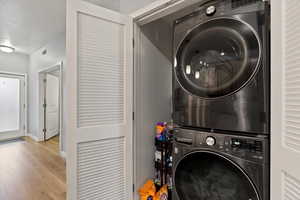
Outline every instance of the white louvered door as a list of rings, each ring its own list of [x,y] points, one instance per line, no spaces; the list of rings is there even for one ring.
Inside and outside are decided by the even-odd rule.
[[[272,27],[271,31],[272,37],[271,82],[271,91],[272,95],[271,102],[271,189],[271,200],[300,200],[300,0],[283,0],[285,1],[271,0],[271,14]]]
[[[67,99],[68,103],[67,142],[67,173],[68,191],[67,195],[69,200],[132,200],[132,168],[133,164],[132,151],[132,77],[133,73],[132,38],[132,20],[128,17],[83,0],[67,0],[67,73],[66,78],[68,90]]]

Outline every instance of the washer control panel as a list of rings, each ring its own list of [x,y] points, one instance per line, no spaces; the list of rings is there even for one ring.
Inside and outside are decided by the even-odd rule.
[[[269,162],[269,141],[266,136],[262,136],[254,137],[234,135],[227,134],[213,133],[192,130],[180,129],[175,131],[175,141],[178,148],[182,148],[194,150],[202,149],[205,150],[210,150],[230,155],[251,161],[258,162]]]
[[[267,145],[267,141],[262,138],[249,137],[243,136],[239,136],[223,134],[209,133],[201,132],[196,133],[197,143],[197,147],[202,148],[208,149],[216,151],[225,153],[236,157],[257,162],[266,162],[268,153],[265,147]]]
[[[251,139],[246,139],[232,138],[231,141],[231,148],[234,150],[245,150],[253,152],[258,152],[262,153],[263,151],[263,142],[261,141]]]

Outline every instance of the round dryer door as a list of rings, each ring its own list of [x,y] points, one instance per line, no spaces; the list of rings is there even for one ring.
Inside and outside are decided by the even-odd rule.
[[[185,90],[194,95],[204,98],[216,98],[226,96],[234,93],[246,85],[256,72],[259,65],[261,51],[259,39],[251,27],[247,24],[238,20],[229,18],[219,18],[207,22],[196,27],[189,33],[181,43],[176,54],[175,73],[178,81]]]
[[[221,156],[213,153],[205,152],[196,152],[189,155],[182,159],[178,164],[174,175],[175,187],[177,194],[181,200],[245,200],[260,200],[254,185],[248,177],[236,164]]]

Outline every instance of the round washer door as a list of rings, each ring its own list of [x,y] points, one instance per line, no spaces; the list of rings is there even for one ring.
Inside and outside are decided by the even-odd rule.
[[[178,164],[174,176],[175,188],[180,200],[226,200],[259,200],[256,189],[248,177],[237,165],[220,155],[214,153],[204,152],[196,152],[184,157]]]
[[[175,71],[176,77],[181,86],[187,91],[192,94],[204,98],[216,98],[226,96],[234,93],[246,85],[249,80],[253,77],[259,65],[261,52],[259,39],[251,27],[247,24],[238,20],[230,18],[219,18],[207,22],[198,26],[191,31],[180,44],[176,54]]]

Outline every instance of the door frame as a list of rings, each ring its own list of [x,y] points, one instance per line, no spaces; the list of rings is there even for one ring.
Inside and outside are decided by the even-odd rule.
[[[63,143],[62,139],[64,134],[63,131],[63,84],[62,86],[63,80],[63,74],[62,69],[63,71],[63,62],[61,62],[53,66],[39,71],[38,74],[38,84],[39,82],[38,89],[38,99],[39,97],[38,103],[39,107],[38,112],[38,121],[39,119],[38,126],[38,137],[41,141],[45,141],[44,138],[44,134],[43,132],[45,120],[43,103],[44,104],[45,93],[44,89],[46,85],[44,81],[45,75],[51,72],[59,70],[59,147],[60,153],[62,157],[65,157],[65,153],[63,150]]]
[[[152,3],[130,14],[130,15],[134,20],[135,23],[140,26],[147,24],[156,20],[163,17],[176,12],[182,9],[197,3],[203,3],[211,1],[212,0],[157,0]]]
[[[24,86],[23,97],[23,107],[21,104],[21,112],[20,130],[23,130],[21,136],[13,136],[8,138],[4,136],[4,137],[0,136],[0,141],[3,140],[8,140],[17,138],[25,136],[29,135],[28,134],[28,128],[27,119],[28,121],[27,112],[28,109],[27,102],[28,104],[27,100],[28,96],[27,95],[28,90],[27,87],[28,75],[25,73],[15,73],[3,71],[0,71],[0,77],[5,77],[20,78],[20,77],[24,78],[24,83],[23,88]],[[21,103],[22,105],[22,102]]]
[[[140,27],[144,25],[154,21],[162,17],[166,16],[195,3],[204,3],[211,0],[158,0],[136,11],[129,15],[134,19],[134,41],[135,45],[134,50],[134,106],[134,112],[137,112],[137,104],[136,100],[137,96],[136,91],[139,86],[136,82],[137,81],[136,72],[140,65],[140,57],[139,52],[140,42],[138,38],[140,31]],[[282,106],[282,97],[281,90],[277,89],[282,87],[281,77],[281,73],[282,69],[280,68],[274,68],[271,71],[271,79],[278,80],[271,83],[272,92],[271,93],[272,100],[271,103],[271,132],[275,132],[277,137],[272,137],[271,148],[272,151],[271,156],[271,186],[271,199],[284,199],[277,196],[278,192],[283,189],[277,186],[282,185],[283,180],[281,176],[278,176],[279,168],[278,166],[274,165],[274,160],[281,162],[278,155],[282,155],[281,154],[274,144],[280,145],[279,137],[281,135],[282,127],[281,129],[282,124],[277,122],[282,122],[282,114],[281,110]],[[137,156],[136,151],[137,141],[135,140],[137,132],[138,126],[134,120],[133,130],[134,146],[133,153],[134,151],[134,168],[136,168],[136,164]],[[282,49],[278,47],[279,43],[277,42],[276,37],[272,37],[272,43],[271,50],[272,56],[272,61],[276,61],[275,63],[281,63],[277,62],[279,56],[273,56],[275,49]],[[278,14],[274,10],[278,11],[282,7],[274,7],[271,0],[263,0],[271,3],[271,18],[275,17],[276,19],[280,20]],[[272,35],[273,36],[276,34],[277,37],[282,37],[276,32],[275,34],[274,30],[281,29],[272,23],[271,28],[273,30]],[[136,183],[136,170],[134,170],[134,183]],[[272,115],[272,112],[277,113]],[[279,182],[281,184],[274,184]],[[276,21],[275,19],[270,21]]]

